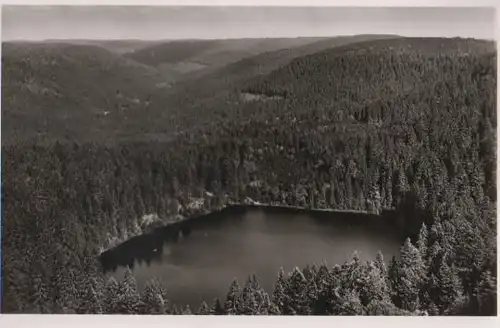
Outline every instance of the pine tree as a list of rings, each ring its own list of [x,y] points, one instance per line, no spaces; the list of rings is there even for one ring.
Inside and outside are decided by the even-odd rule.
[[[115,302],[117,302],[120,288],[119,284],[114,278],[110,278],[107,282],[105,286],[104,299],[103,305],[104,309],[104,313],[111,314],[119,313],[115,305]]]
[[[76,310],[77,314],[103,314],[104,312],[101,299],[99,297],[93,286],[88,286],[86,293],[83,298],[80,302]]]
[[[375,170],[371,176],[370,179],[370,183],[368,191],[367,204],[367,208],[370,213],[379,214],[382,208],[382,199],[380,193],[380,188],[378,183],[379,177],[379,175],[378,170]]]
[[[497,309],[497,289],[496,278],[488,271],[484,271],[481,275],[480,281],[476,290],[477,300],[478,305],[479,309],[479,313],[482,315],[492,316],[496,315]]]
[[[306,292],[307,280],[304,276],[301,270],[296,266],[290,275],[287,283],[285,291],[286,299],[284,306],[283,314],[298,315],[303,315],[307,314],[308,310],[307,297]]]
[[[315,280],[315,277],[317,273],[317,270],[314,264],[312,265],[306,265],[303,269],[302,271],[307,281],[308,280]]]
[[[167,313],[168,305],[168,301],[166,297],[166,293],[160,283],[155,280],[152,280],[147,282],[143,292],[141,296],[143,310],[141,312],[148,314],[163,314]]]
[[[307,283],[305,292],[308,304],[311,305],[315,304],[319,297],[320,291],[316,283],[315,279],[312,277],[308,279],[307,278]],[[312,310],[312,306],[309,306],[307,315],[308,313],[309,315]]]
[[[123,314],[138,314],[142,306],[140,296],[137,287],[135,279],[131,270],[128,267],[125,272],[124,279],[119,285],[118,293],[117,297],[116,308],[117,312]]]
[[[391,174],[388,169],[386,178],[385,195],[385,207],[393,207],[393,183],[392,174]]]
[[[285,279],[285,274],[283,268],[280,268],[280,269],[277,280],[275,283],[272,298],[272,303],[273,311],[276,311],[280,313],[283,313],[287,297],[285,293],[285,291],[287,288],[287,283]]]
[[[221,303],[219,299],[217,298],[216,298],[212,306],[211,311],[214,315],[226,315],[227,313]]]
[[[436,287],[439,292],[439,296],[435,299],[436,303],[442,314],[455,311],[456,305],[462,302],[463,294],[463,289],[456,269],[453,265],[449,266],[444,260],[439,271],[438,277],[439,285]]]
[[[269,307],[269,315],[282,315],[282,314],[278,307],[272,302],[271,303]]]
[[[200,307],[197,312],[198,315],[208,315],[212,314],[210,309],[208,305],[205,301],[202,301]]]
[[[404,168],[401,168],[397,170],[397,178],[395,182],[396,184],[394,189],[393,187],[393,199],[395,202],[395,207],[402,203],[407,193],[409,192],[410,188],[408,182],[408,181]]]
[[[427,312],[432,316],[436,316],[440,315],[440,313],[439,309],[434,302],[431,301],[428,307]]]
[[[257,293],[258,297],[257,298],[258,305],[255,314],[260,315],[266,315],[273,314],[270,312],[271,306],[271,301],[269,296],[267,292],[266,292],[262,289],[260,289]]]
[[[239,302],[241,290],[241,288],[236,278],[235,278],[232,283],[229,289],[229,291],[226,297],[226,300],[224,304],[224,310],[227,314],[232,315],[238,314],[237,313],[239,306]]]
[[[249,279],[246,284],[242,291],[238,305],[237,312],[236,314],[251,315],[256,314],[258,308],[258,304],[255,295],[254,291],[251,285],[251,280]]]
[[[407,238],[404,245],[401,249],[400,261],[394,263],[394,266],[391,271],[391,284],[395,291],[395,296],[394,300],[396,305],[404,309],[412,312],[418,309],[419,305],[419,293],[425,281],[426,273],[424,263],[417,248],[413,246],[409,238]]]
[[[414,313],[397,308],[393,303],[388,300],[381,301],[379,300],[373,300],[366,306],[366,315],[375,316],[406,316],[411,315]]]
[[[326,263],[322,263],[324,264],[321,264],[316,275],[316,284],[320,292],[322,292],[326,291],[327,287],[330,283],[330,273]]]
[[[427,258],[428,238],[427,226],[423,223],[420,230],[419,237],[418,235],[417,247],[419,250],[421,255],[427,263]]]
[[[186,305],[186,306],[182,312],[182,315],[192,315],[192,312],[189,305]]]
[[[255,301],[255,309],[254,314],[265,315],[269,314],[269,309],[271,305],[271,301],[269,296],[267,292],[261,287],[257,277],[254,273],[249,280],[249,285],[254,295]]]
[[[335,315],[364,315],[365,311],[361,301],[357,292],[353,290],[346,290],[344,294],[341,298],[341,304],[337,309],[338,313],[332,313]]]
[[[387,279],[388,275],[387,267],[385,263],[383,255],[381,251],[378,251],[377,254],[376,259],[374,264],[378,269],[379,270],[381,275]]]
[[[375,300],[380,301],[386,301],[390,299],[389,289],[386,278],[375,264],[374,262],[370,262],[364,266],[364,272],[360,280],[359,278],[357,291],[360,299],[363,305],[368,305],[371,301]]]

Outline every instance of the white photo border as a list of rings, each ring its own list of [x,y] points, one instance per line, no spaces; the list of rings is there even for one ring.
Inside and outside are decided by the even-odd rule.
[[[257,316],[157,316],[93,315],[22,315],[0,314],[0,327],[14,327],[18,328],[29,327],[43,328],[48,327],[108,327],[144,326],[153,327],[201,327],[205,328],[214,327],[220,328],[241,327],[272,327],[283,326],[289,328],[293,327],[318,326],[352,327],[360,326],[373,328],[378,327],[403,327],[408,328],[413,327],[432,326],[460,328],[465,327],[500,327],[500,322],[497,317],[370,317],[366,316],[346,317],[307,317],[303,316],[293,317],[279,316],[275,317]],[[491,7],[496,13],[495,40],[499,38],[498,9],[500,1],[495,0],[363,0],[235,0],[81,0],[0,0],[1,6],[8,5],[142,5],[211,6],[283,6],[306,7],[318,6],[359,7]],[[500,168],[497,160],[497,172]],[[499,133],[497,128],[497,141]],[[497,173],[497,185],[499,178]],[[499,66],[497,61],[497,70]]]

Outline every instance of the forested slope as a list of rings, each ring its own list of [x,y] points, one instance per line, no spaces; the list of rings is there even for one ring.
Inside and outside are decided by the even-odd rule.
[[[322,40],[322,38],[275,38],[271,39],[239,39],[217,40],[185,40],[171,41],[153,45],[149,47],[143,48],[126,54],[126,56],[144,64],[156,67],[165,72],[170,72],[177,73],[177,79],[181,78],[184,74],[194,71],[204,71],[209,68],[216,69],[245,58],[286,48],[290,49],[302,46]]]
[[[252,56],[246,56],[237,61],[226,62],[226,68],[207,71],[199,73],[205,75],[210,72],[210,76],[213,80],[222,79],[220,80],[241,81],[256,75],[266,74],[279,67],[287,65],[291,60],[327,49],[343,46],[350,44],[361,43],[373,40],[398,38],[398,35],[355,35],[351,36],[343,36],[327,38],[297,38],[289,44],[285,42],[278,42],[282,40],[281,38],[273,45],[279,49],[272,51],[266,50],[257,52]],[[200,75],[195,72],[189,77],[199,77]],[[276,40],[274,39],[269,39],[268,43]]]
[[[10,124],[5,124],[2,132],[3,142],[9,142],[21,139],[42,138],[65,140],[65,138],[83,140],[94,134],[95,139],[105,136],[113,135],[113,130],[126,131],[139,115],[144,120],[150,112],[154,112],[156,118],[164,112],[166,87],[165,80],[155,69],[122,57],[95,46],[63,44],[28,44],[4,43],[2,53],[2,116]]]
[[[395,39],[338,48],[300,58],[269,74],[235,86],[224,102],[205,105],[210,124],[178,135],[174,142],[129,142],[111,146],[98,143],[67,143],[2,146],[4,239],[4,312],[152,313],[187,313],[192,310],[168,304],[168,293],[156,281],[140,296],[130,271],[122,282],[106,281],[95,264],[97,253],[114,239],[122,240],[141,231],[141,218],[148,213],[156,213],[165,222],[220,207],[230,201],[241,201],[247,197],[261,202],[287,204],[316,208],[365,209],[374,212],[391,207],[399,213],[409,236],[398,260],[362,263],[356,258],[342,266],[298,269],[289,275],[279,274],[274,292],[263,292],[252,277],[242,290],[233,282],[226,300],[201,305],[200,313],[223,314],[449,314],[492,315],[496,313],[496,92],[496,53],[491,43],[457,39]],[[241,101],[240,92],[280,95],[278,101]],[[194,210],[189,207],[194,198],[203,198],[203,208]]]
[[[162,43],[156,47],[171,51],[170,57],[179,59],[186,54],[198,58],[213,57],[221,59],[225,63],[232,55],[225,59],[215,54],[226,51],[238,58],[249,54],[250,58],[222,68],[209,61],[211,66],[202,72],[186,75],[184,83],[172,84],[179,74],[175,72],[171,74],[157,67],[140,63],[134,60],[103,49],[121,45],[119,41],[97,42],[93,46],[83,39],[64,42],[7,42],[3,44],[2,65],[3,75],[2,94],[3,117],[9,121],[1,133],[5,144],[22,140],[76,140],[111,141],[137,139],[170,140],[178,131],[185,131],[212,120],[214,108],[225,113],[230,112],[232,106],[227,97],[234,86],[263,72],[267,72],[286,64],[293,58],[308,53],[346,43],[375,38],[383,38],[388,36],[352,36],[327,39],[315,42],[316,38],[265,40],[203,40]],[[259,55],[253,58],[250,54],[263,52],[274,47],[284,47],[309,42],[313,43],[287,50],[272,51],[263,56]]]
[[[186,74],[182,79],[173,84],[169,94],[169,109],[176,117],[178,126],[190,127],[207,124],[217,118],[232,120],[241,118],[236,113],[234,105],[239,102],[239,89],[256,76],[265,75],[290,63],[293,59],[324,50],[358,43],[362,44],[370,40],[387,39],[394,39],[399,37],[394,35],[355,35],[319,39],[301,46],[287,47],[274,51],[262,51],[254,56],[249,56],[221,67],[215,65]],[[296,42],[301,41],[310,41],[312,38],[298,38]],[[236,42],[242,40],[231,40],[227,42]]]
[[[129,39],[100,40],[92,39],[50,39],[36,42],[38,41],[29,42],[31,43],[35,43],[52,44],[56,43],[60,44],[62,43],[76,45],[98,46],[111,52],[119,54],[124,54],[128,53],[152,46],[156,44],[167,42],[167,40],[151,40]]]

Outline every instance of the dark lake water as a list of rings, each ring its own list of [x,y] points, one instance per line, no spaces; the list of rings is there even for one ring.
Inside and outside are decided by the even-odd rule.
[[[195,225],[188,236],[164,245],[162,255],[148,265],[144,262],[134,264],[133,271],[140,290],[148,279],[158,278],[167,289],[170,302],[177,304],[189,304],[195,311],[203,299],[210,303],[216,297],[225,298],[232,280],[236,277],[242,286],[249,275],[256,274],[262,287],[271,293],[280,267],[289,273],[295,266],[302,267],[308,264],[320,264],[325,261],[329,266],[345,263],[356,250],[362,260],[375,259],[377,252],[381,251],[387,260],[398,253],[402,240],[395,228],[386,221],[365,215],[324,214],[292,213],[253,209],[242,213],[224,212],[207,217],[202,224]],[[119,279],[123,277],[124,269],[120,267],[115,272],[109,273]]]

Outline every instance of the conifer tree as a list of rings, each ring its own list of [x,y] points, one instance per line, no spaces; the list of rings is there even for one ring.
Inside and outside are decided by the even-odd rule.
[[[379,214],[382,208],[382,199],[380,193],[380,188],[378,183],[379,175],[378,170],[374,170],[376,171],[371,175],[371,179],[368,192],[367,204],[367,208],[369,212],[376,214]]]
[[[287,288],[287,284],[284,271],[282,267],[280,269],[277,280],[275,283],[272,298],[272,305],[273,311],[281,313],[283,313],[287,297],[285,293],[285,292]]]
[[[322,263],[324,264],[321,264],[316,275],[316,284],[320,292],[326,291],[328,284],[329,286],[330,280],[330,272],[328,268],[326,263]]]
[[[490,316],[496,315],[497,309],[497,296],[496,292],[497,288],[496,279],[489,271],[484,271],[481,275],[480,281],[478,285],[476,293],[477,297],[478,309],[480,314]]]
[[[255,291],[260,289],[261,288],[257,277],[255,274],[252,274],[249,278],[249,280],[250,288]]]
[[[384,260],[384,257],[381,251],[378,251],[377,254],[374,264],[380,272],[380,275],[386,280],[388,280],[388,270],[386,264]]]
[[[202,301],[202,302],[197,312],[198,315],[208,315],[212,314],[210,309],[208,305],[205,301]]]
[[[285,290],[286,299],[283,312],[284,314],[297,315],[304,315],[308,312],[307,308],[308,308],[306,291],[307,281],[302,272],[298,267],[295,267],[289,277]]]
[[[435,298],[435,303],[440,310],[440,314],[451,313],[457,310],[457,308],[463,301],[463,289],[456,268],[447,264],[445,258],[441,265],[439,270],[438,277],[439,284],[437,289],[439,297]]]
[[[407,238],[404,245],[401,249],[400,260],[396,263],[392,273],[391,274],[391,283],[395,291],[395,304],[405,310],[413,312],[419,308],[419,293],[425,281],[426,274],[425,269],[425,265],[417,248],[413,246],[409,238]]]
[[[192,315],[192,312],[189,305],[186,305],[186,306],[182,312],[182,315]]]
[[[104,312],[102,304],[102,301],[95,290],[93,286],[88,286],[87,292],[85,296],[81,299],[76,312],[80,314],[103,314]]]
[[[239,305],[241,290],[241,288],[236,278],[235,278],[231,284],[231,285],[224,304],[224,310],[227,314],[232,315],[238,314]]]
[[[215,315],[226,315],[227,313],[221,303],[219,299],[217,298],[216,298],[213,303],[213,305],[211,309],[211,312]]]
[[[363,274],[358,285],[357,292],[358,290],[359,297],[363,305],[368,305],[372,301],[386,301],[390,299],[389,288],[387,284],[388,280],[386,278],[375,264],[374,262],[370,262],[365,264],[363,269]]]
[[[397,308],[391,301],[387,300],[382,301],[378,300],[372,300],[366,307],[366,315],[375,316],[406,316],[411,315],[414,313]]]
[[[305,314],[311,314],[312,309],[313,311],[313,306],[318,299],[320,294],[320,291],[316,283],[315,279],[311,278],[310,279],[306,279],[307,283],[305,292],[306,298],[308,304],[307,313]]]
[[[341,297],[341,301],[340,306],[336,309],[337,313],[332,313],[335,315],[364,315],[365,311],[361,301],[357,292],[353,290],[346,290]]]
[[[252,288],[252,283],[250,278],[245,285],[241,293],[237,309],[237,314],[250,315],[256,314],[258,307],[258,303],[253,289]]]
[[[167,313],[168,305],[168,301],[166,297],[166,293],[160,283],[155,280],[152,280],[147,282],[143,292],[141,296],[142,306],[145,313],[150,314],[163,314]]]
[[[110,278],[109,278],[105,286],[104,298],[103,307],[104,313],[111,314],[119,313],[116,307],[115,306],[115,302],[117,302],[120,288],[119,283],[112,277]]]
[[[135,279],[131,270],[128,267],[125,271],[124,279],[119,285],[116,304],[116,309],[118,313],[125,314],[137,314],[140,312],[141,304],[141,299],[137,287]]]
[[[270,310],[271,306],[271,300],[268,293],[266,292],[262,289],[260,289],[257,293],[258,296],[257,299],[258,306],[255,314],[262,315],[267,315],[272,314]]]
[[[419,249],[421,256],[424,258],[425,262],[427,258],[428,238],[427,226],[423,223],[420,230],[417,243],[417,248]]]

